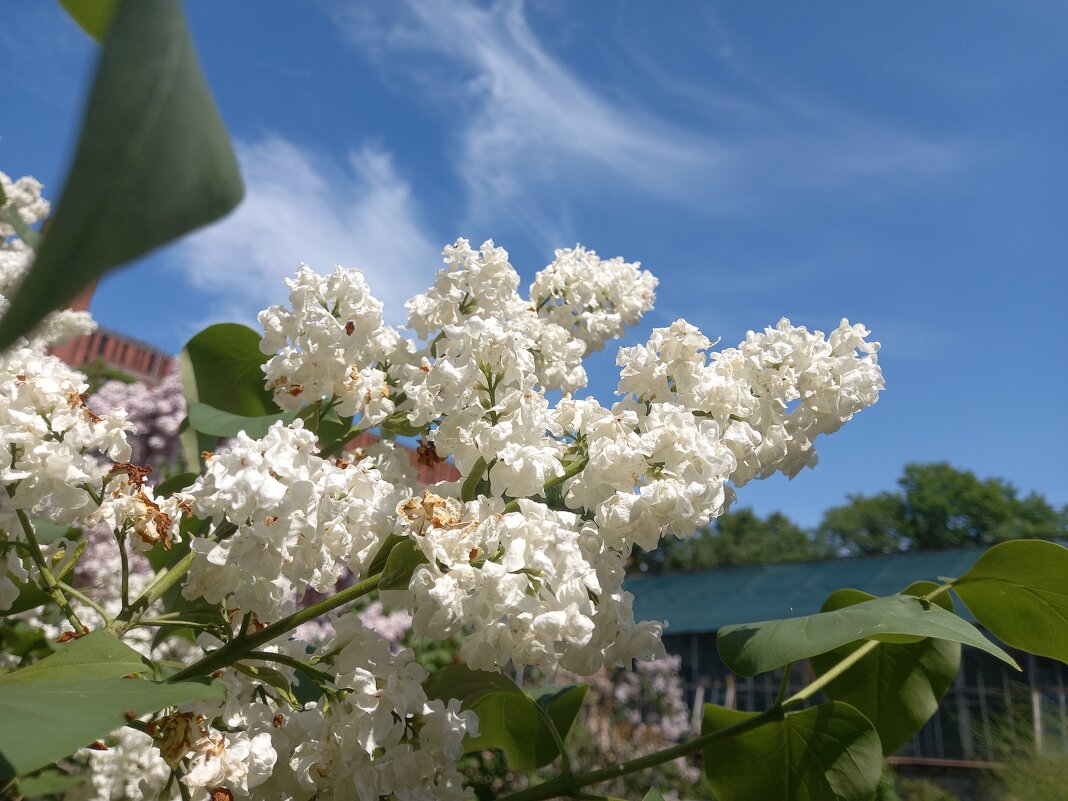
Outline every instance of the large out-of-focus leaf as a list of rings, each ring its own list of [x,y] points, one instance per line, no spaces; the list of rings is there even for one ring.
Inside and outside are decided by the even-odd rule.
[[[135,678],[76,679],[25,682],[15,685],[0,684],[0,715],[5,723],[0,729],[0,774],[20,775],[38,769],[66,756],[125,725],[129,714],[141,715],[157,711],[165,707],[211,698],[225,698],[225,687],[209,681],[191,681],[176,683],[161,683]]]
[[[55,654],[32,665],[11,673],[0,675],[0,687],[30,682],[78,679],[116,678],[146,672],[151,668],[143,656],[106,631],[98,630],[60,647]]]
[[[103,41],[117,6],[119,0],[59,0],[60,4],[65,8],[70,16],[91,36],[98,41]]]
[[[88,781],[90,776],[83,772],[65,773],[52,767],[38,772],[33,775],[20,780],[18,784],[18,792],[26,801],[47,796],[61,795],[66,791]]]
[[[881,642],[840,676],[824,687],[824,693],[829,699],[847,702],[867,717],[876,728],[885,754],[892,754],[907,742],[937,710],[940,702],[952,683],[960,664],[961,645],[956,642],[925,638],[915,643],[899,644]],[[818,676],[824,674],[863,644],[855,643],[812,657],[811,662]],[[823,605],[822,611],[830,611],[870,600],[875,597],[858,590],[839,590],[832,594]],[[903,594],[922,597],[938,586],[931,582],[917,582],[904,590]],[[943,592],[932,601],[952,612],[952,600]]]
[[[769,721],[757,728],[714,742],[704,750],[704,770],[718,801],[872,801],[882,771],[882,752],[878,737],[870,722],[860,713],[844,702],[831,702],[784,715],[782,719]],[[705,704],[702,734],[708,734],[752,719],[756,714]]]
[[[130,717],[143,715],[169,706],[203,699],[225,697],[225,688],[207,681],[161,684],[138,677],[152,668],[143,657],[110,634],[102,630],[93,632],[60,648],[57,652],[37,663],[0,677],[0,777],[7,778],[32,772],[70,754],[124,725]]]
[[[724,663],[734,672],[748,676],[776,669],[790,663],[806,659],[856,641],[890,635],[905,635],[954,641],[974,646],[1001,659],[1015,668],[1019,667],[1010,655],[985,637],[970,623],[935,604],[911,597],[897,595],[871,600],[841,609],[802,617],[723,627],[718,634],[717,646]]]
[[[989,549],[968,572],[953,582],[953,589],[982,625],[1007,644],[1040,655],[1068,662],[1068,549],[1055,543],[1039,540],[1016,540],[998,544]]]
[[[62,305],[103,274],[228,213],[242,198],[243,188],[230,140],[200,69],[179,0],[120,0],[109,26],[70,173],[31,268],[12,297],[10,307],[0,322],[0,351],[31,329],[49,312]]]

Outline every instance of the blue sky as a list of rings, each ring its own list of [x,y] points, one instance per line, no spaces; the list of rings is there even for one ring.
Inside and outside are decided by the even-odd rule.
[[[740,502],[811,524],[849,493],[888,490],[908,461],[944,460],[1068,504],[1065,305],[1068,246],[1068,6],[1059,2],[791,3],[562,3],[530,2],[222,3],[192,0],[186,5],[204,68],[238,149],[249,196],[232,218],[103,281],[91,309],[102,323],[174,352],[202,325],[221,320],[251,321],[262,306],[285,299],[281,281],[301,259],[324,271],[336,263],[362,268],[398,323],[403,300],[432,281],[442,245],[460,236],[504,245],[527,282],[561,248],[580,242],[604,255],[639,260],[662,280],[657,305],[633,339],[682,316],[729,345],[782,317],[825,331],[845,316],[872,328],[889,387],[878,404],[819,445],[821,465],[790,482],[775,479],[744,487]],[[11,175],[34,174],[58,198],[96,48],[51,2],[9,8],[0,37],[4,111],[0,115],[0,168]],[[606,401],[614,385],[613,351],[594,359],[592,391]]]

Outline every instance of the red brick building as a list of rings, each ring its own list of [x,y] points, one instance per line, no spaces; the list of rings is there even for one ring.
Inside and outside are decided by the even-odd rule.
[[[99,361],[111,368],[148,383],[157,383],[173,369],[173,357],[148,344],[106,328],[98,328],[96,331],[53,348],[52,352],[73,367],[81,368]],[[72,301],[69,308],[78,311],[87,311],[95,289],[95,281]]]

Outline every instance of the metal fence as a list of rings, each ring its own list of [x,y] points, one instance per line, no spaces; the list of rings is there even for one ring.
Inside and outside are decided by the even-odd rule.
[[[897,761],[943,762],[977,766],[1005,758],[1012,750],[1027,746],[1043,753],[1068,753],[1068,679],[1064,663],[1019,652],[1011,652],[1024,669],[1020,673],[987,654],[964,647],[960,671],[937,712],[913,739],[897,753]],[[699,725],[702,706],[706,702],[747,711],[760,711],[775,702],[783,675],[782,671],[755,677],[737,677],[725,668],[715,649],[715,637],[711,633],[664,637],[668,651],[682,657],[682,676],[695,727]],[[793,666],[786,693],[800,690],[814,678],[810,664],[804,663]]]

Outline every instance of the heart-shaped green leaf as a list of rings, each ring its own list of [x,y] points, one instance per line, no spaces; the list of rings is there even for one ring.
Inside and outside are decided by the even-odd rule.
[[[935,604],[911,597],[897,595],[866,601],[847,608],[802,617],[724,627],[718,634],[717,646],[724,663],[735,673],[750,676],[776,669],[790,663],[806,659],[856,641],[888,635],[906,635],[947,640],[974,646],[995,656],[1019,670],[1017,663],[1002,649],[983,636],[976,628],[963,619]]]
[[[143,656],[106,631],[97,630],[59,647],[56,653],[38,662],[16,671],[0,676],[0,686],[20,684],[28,682],[57,681],[75,679],[118,678],[133,674],[140,674],[150,670],[151,666]]]
[[[935,639],[924,639],[917,642],[901,644],[882,642],[839,677],[822,689],[828,698],[848,703],[867,717],[878,733],[885,754],[892,754],[907,742],[937,710],[941,700],[951,685],[959,667],[961,647],[959,643]],[[811,664],[818,675],[822,675],[862,645],[855,643],[812,657]],[[822,611],[826,612],[871,600],[874,596],[858,590],[839,590],[832,594],[823,605]],[[939,586],[932,582],[917,582],[901,592],[906,595],[924,596]],[[952,612],[952,603],[947,594],[942,593],[933,601]]]
[[[62,647],[54,654],[30,666],[0,677],[0,718],[5,722],[0,728],[0,777],[10,777],[31,772],[67,755],[124,725],[130,716],[138,716],[170,706],[204,699],[225,697],[225,687],[208,681],[162,684],[137,677],[152,668],[142,656],[105,631],[95,631]]]
[[[869,720],[846,703],[831,702],[784,715],[781,720],[770,720],[757,728],[716,741],[704,749],[704,771],[719,801],[871,801],[878,784],[882,768],[882,752],[878,737]],[[756,713],[743,712],[705,704],[702,736],[756,718]]]
[[[953,582],[953,589],[981,624],[1008,645],[1020,648],[1035,654],[1068,662],[1068,549],[1055,543],[1039,540],[1016,540],[997,544],[984,553],[969,571]]]
[[[260,336],[248,326],[232,323],[223,323],[207,327],[188,341],[179,356],[184,393],[190,407],[197,403],[203,403],[223,412],[248,417],[261,417],[279,412],[271,393],[265,387],[262,366],[269,358],[259,350]]]

